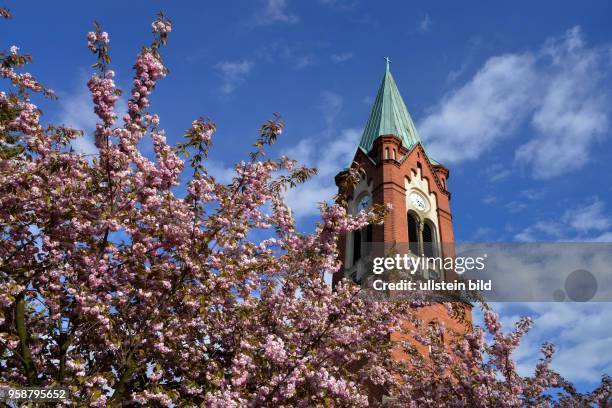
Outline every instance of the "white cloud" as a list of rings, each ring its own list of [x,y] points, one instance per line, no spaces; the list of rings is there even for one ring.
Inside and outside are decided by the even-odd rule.
[[[467,63],[463,63],[458,69],[450,71],[447,77],[447,83],[452,83],[464,74],[468,66],[468,64]]]
[[[419,24],[419,31],[424,32],[428,31],[431,25],[431,20],[428,14],[425,14],[425,15]]]
[[[233,178],[236,173],[234,167],[228,166],[223,162],[219,160],[209,158],[204,161],[203,164],[210,175],[211,175],[215,178],[217,182],[225,184],[230,184]]]
[[[529,189],[523,190],[519,192],[519,196],[525,198],[529,200],[538,200],[543,198],[546,194],[546,190],[541,188],[539,189]]]
[[[550,68],[554,73],[547,86],[541,102],[532,117],[532,124],[538,135],[516,151],[517,161],[532,165],[535,178],[549,178],[581,167],[589,160],[589,150],[592,145],[608,128],[608,118],[607,97],[599,91],[604,67],[600,66],[602,57],[599,50],[586,48],[579,27],[574,27],[560,40],[550,40],[544,48],[543,53],[551,62]]]
[[[73,95],[66,95],[60,99],[61,111],[60,122],[65,125],[85,132],[83,136],[76,139],[71,143],[76,151],[88,155],[98,154],[98,150],[93,141],[92,132],[98,119],[93,110],[93,103],[90,95],[86,87],[84,92],[79,92]]]
[[[331,56],[331,60],[335,63],[341,63],[346,61],[352,58],[353,57],[353,53],[349,52],[342,52],[344,53],[332,54]]]
[[[533,56],[529,54],[514,55],[509,54],[490,58],[485,64],[467,84],[447,95],[443,99],[422,122],[419,127],[429,152],[437,160],[447,163],[454,163],[477,158],[490,149],[501,139],[507,136],[525,115],[529,104],[533,85],[537,80]]]
[[[512,213],[517,213],[526,209],[528,206],[527,204],[521,201],[515,201],[508,202],[505,206],[508,211]]]
[[[492,195],[488,195],[483,198],[482,202],[487,205],[494,204],[496,201],[497,203],[497,197],[496,197]]]
[[[511,213],[518,213],[532,207],[533,201],[540,200],[546,195],[546,191],[543,189],[527,189],[519,192],[516,196],[516,198],[506,203],[504,206],[507,211]],[[517,236],[520,241],[535,241],[534,233],[539,232],[546,232],[557,237],[560,235],[558,233],[552,234],[553,230],[551,230],[549,223],[540,221],[534,225],[532,225],[527,229],[518,233]],[[493,182],[502,179],[494,177],[498,173],[493,173],[489,180]],[[482,200],[485,204],[489,204],[486,197]],[[509,176],[510,172],[509,171],[504,177]],[[553,232],[560,232],[556,230]]]
[[[222,84],[220,88],[221,91],[226,94],[230,94],[235,91],[238,86],[242,84],[250,73],[254,65],[253,61],[245,60],[239,61],[226,61],[220,62],[215,65],[215,68],[218,69],[222,77]]]
[[[298,70],[305,68],[313,64],[315,59],[311,56],[300,56],[295,63],[293,67],[293,69]]]
[[[299,20],[298,16],[288,11],[288,5],[286,0],[265,0],[263,9],[257,11],[254,17],[254,20],[257,25],[268,25],[277,23],[294,24],[298,22]]]
[[[492,165],[487,167],[484,172],[487,176],[491,182],[495,182],[500,181],[506,179],[511,175],[511,171],[507,166],[500,163],[495,163]]]
[[[551,240],[561,240],[565,232],[565,226],[559,222],[553,221],[539,221],[531,225],[515,235],[515,240],[522,242],[532,242],[544,239]],[[511,211],[511,207],[507,209]]]
[[[605,212],[605,203],[596,197],[589,203],[582,204],[566,210],[558,219],[552,220],[542,220],[535,223],[524,229],[515,235],[515,240],[523,242],[529,242],[545,240],[562,241],[585,241],[612,242],[612,231],[607,231],[612,225],[612,217]]]
[[[612,346],[612,326],[607,324],[612,308],[612,303],[565,303],[541,303],[499,304],[492,305],[500,314],[505,325],[513,323],[519,315],[530,315],[534,320],[535,326],[525,337],[521,345],[515,354],[518,363],[519,371],[522,375],[533,375],[533,371],[540,357],[539,346],[546,341],[552,342],[558,348],[553,358],[552,367],[565,377],[574,382],[583,381],[594,385],[598,383],[602,374],[612,372],[612,354],[608,352]],[[480,312],[476,311],[475,320],[481,321]]]
[[[587,162],[594,144],[603,138],[609,127],[609,96],[604,85],[609,78],[607,73],[610,60],[610,47],[587,47],[579,27],[573,27],[561,37],[548,39],[540,50],[518,54],[506,54],[490,58],[468,82],[444,96],[439,104],[433,108],[420,125],[420,130],[433,157],[443,162],[455,163],[478,158],[506,139],[518,136],[517,128],[526,128],[529,140],[516,149],[515,163],[531,168],[534,178],[550,178],[581,167]]]
[[[318,203],[329,200],[338,192],[334,182],[334,176],[351,162],[361,135],[361,131],[357,129],[344,129],[334,138],[329,141],[322,141],[318,138],[310,138],[302,140],[298,145],[284,152],[287,156],[296,160],[300,163],[317,168],[319,173],[304,184],[287,192],[286,197],[288,203],[297,217],[319,214]]]
[[[315,64],[317,59],[313,54],[311,44],[302,42],[298,42],[290,44],[281,39],[261,47],[257,48],[254,52],[253,58],[269,64],[273,64],[277,65],[281,62],[290,65],[292,69],[297,70],[302,69]]]
[[[343,106],[343,98],[338,94],[325,90],[321,95],[321,100],[317,108],[321,112],[326,127],[315,137],[304,138],[296,145],[283,151],[283,154],[303,165],[317,168],[318,174],[305,183],[300,185],[296,188],[288,191],[285,196],[296,217],[315,215],[319,213],[319,203],[330,200],[338,192],[334,182],[334,176],[340,171],[349,165],[355,153],[361,134],[361,130],[348,128],[340,131],[335,130],[335,121]]]
[[[336,117],[342,109],[343,105],[343,98],[339,95],[335,93],[329,91],[325,91],[321,93],[322,100],[318,108],[323,114],[329,131]]]
[[[490,240],[494,238],[495,232],[493,229],[486,227],[478,227],[471,238],[475,241]]]
[[[602,242],[611,243],[612,241],[612,232],[605,232],[600,235],[593,238],[592,241],[595,242]]]
[[[608,229],[612,224],[612,220],[604,213],[605,203],[596,198],[593,203],[589,205],[581,207],[571,211],[566,211],[562,219],[578,232],[601,231]]]

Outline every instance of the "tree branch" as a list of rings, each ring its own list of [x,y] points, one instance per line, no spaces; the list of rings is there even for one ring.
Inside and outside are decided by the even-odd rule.
[[[124,398],[129,384],[132,379],[136,366],[132,358],[132,352],[130,351],[127,357],[125,365],[125,369],[119,381],[111,398],[111,401],[118,402],[122,401]]]
[[[19,339],[20,339],[22,362],[23,366],[29,385],[36,385],[38,381],[36,370],[28,344],[28,335],[26,325],[25,309],[26,305],[25,296],[25,291],[22,291],[17,297],[15,307],[15,323]]]

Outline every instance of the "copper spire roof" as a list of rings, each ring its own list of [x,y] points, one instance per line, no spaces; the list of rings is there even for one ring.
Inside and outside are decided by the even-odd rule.
[[[379,136],[392,134],[399,137],[404,147],[410,149],[416,144],[421,142],[420,137],[412,120],[389,69],[389,59],[385,57],[387,64],[386,71],[382,82],[380,86],[373,106],[359,145],[366,152],[370,152],[374,142]]]

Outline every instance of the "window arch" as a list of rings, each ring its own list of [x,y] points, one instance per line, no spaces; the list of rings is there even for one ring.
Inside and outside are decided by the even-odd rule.
[[[369,255],[370,249],[370,245],[364,246],[363,244],[372,242],[372,225],[370,224],[359,230],[353,231],[352,236],[352,265],[354,265],[364,256]],[[363,192],[355,201],[354,214],[356,214],[363,210],[368,210],[372,204],[371,197],[367,192]]]
[[[418,215],[412,211],[407,212],[408,240],[410,252],[417,255],[424,255],[431,258],[437,256],[437,236],[435,224],[429,219],[422,221]]]
[[[355,265],[363,256],[367,256],[370,251],[370,246],[368,245],[364,247],[364,244],[368,244],[372,242],[373,228],[371,224],[361,229],[353,231],[353,251],[352,264]]]
[[[428,219],[423,225],[422,233],[423,253],[426,257],[435,257],[435,234],[431,223]]]
[[[418,255],[419,253],[418,225],[419,221],[414,213],[408,212],[407,218],[408,228],[408,234],[409,250],[413,253]]]

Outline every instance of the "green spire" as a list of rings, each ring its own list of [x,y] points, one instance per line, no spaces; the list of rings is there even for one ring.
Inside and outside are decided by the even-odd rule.
[[[370,151],[374,142],[379,136],[384,135],[392,134],[400,138],[403,146],[410,149],[417,143],[421,142],[419,135],[406,107],[391,73],[389,67],[390,59],[385,56],[386,64],[386,72],[377,94],[376,98],[367,123],[364,130],[359,146],[366,152]]]

